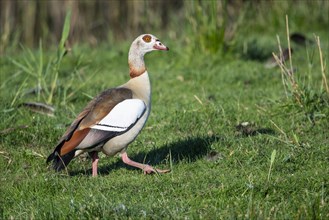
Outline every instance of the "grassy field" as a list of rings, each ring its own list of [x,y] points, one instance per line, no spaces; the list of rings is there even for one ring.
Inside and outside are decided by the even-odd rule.
[[[178,219],[329,219],[329,213],[329,97],[324,85],[318,48],[312,33],[320,36],[324,65],[328,64],[329,42],[325,24],[306,24],[314,29],[302,33],[313,42],[303,46],[292,43],[294,50],[293,57],[294,76],[299,89],[284,88],[280,67],[265,68],[266,58],[271,57],[271,51],[278,51],[276,33],[280,36],[282,47],[287,45],[284,15],[280,24],[264,33],[261,29],[262,25],[256,26],[255,32],[246,34],[251,22],[238,32],[228,50],[210,51],[188,38],[173,38],[164,35],[158,36],[171,50],[167,53],[155,52],[146,56],[146,62],[153,86],[151,115],[143,131],[128,149],[128,153],[133,159],[163,168],[170,168],[172,172],[162,175],[143,175],[141,171],[125,166],[118,157],[101,157],[99,165],[100,170],[97,178],[91,178],[91,160],[85,157],[76,158],[69,166],[67,172],[56,173],[48,169],[45,161],[65,129],[89,100],[102,90],[122,84],[129,79],[127,61],[127,55],[130,43],[104,44],[96,48],[80,45],[75,45],[60,63],[56,64],[56,50],[51,48],[43,51],[26,49],[9,53],[1,58],[0,111],[0,165],[1,169],[0,184],[0,219],[7,219]],[[55,108],[54,117],[34,112],[23,106],[24,102],[48,102]],[[299,16],[290,18],[292,29],[297,30]],[[52,73],[58,74],[57,80]]]

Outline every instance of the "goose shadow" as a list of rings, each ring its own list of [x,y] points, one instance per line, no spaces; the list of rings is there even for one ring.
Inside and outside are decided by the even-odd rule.
[[[210,151],[212,143],[220,141],[222,138],[218,136],[204,136],[202,137],[190,137],[170,143],[166,144],[159,148],[154,149],[148,152],[142,152],[134,155],[130,155],[132,160],[142,163],[145,163],[150,165],[155,166],[163,164],[168,164],[171,159],[172,164],[176,164],[182,161],[186,161],[191,163],[206,155]],[[117,169],[124,167],[130,170],[134,170],[138,169],[124,164],[120,158],[118,161],[111,164],[99,167],[98,172],[99,175],[106,175],[110,174],[112,170]],[[82,170],[70,172],[70,176],[81,175],[87,175],[91,174],[91,169],[86,170]]]

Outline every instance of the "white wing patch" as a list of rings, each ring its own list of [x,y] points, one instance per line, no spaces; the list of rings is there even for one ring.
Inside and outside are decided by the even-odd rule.
[[[142,100],[138,99],[128,99],[121,102],[114,107],[100,122],[90,128],[95,129],[107,131],[122,132],[126,130],[133,124],[142,116],[146,109],[146,105],[145,104]]]

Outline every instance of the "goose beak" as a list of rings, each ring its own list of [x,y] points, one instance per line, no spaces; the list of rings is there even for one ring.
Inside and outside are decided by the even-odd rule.
[[[157,39],[153,47],[155,50],[163,50],[167,51],[170,49],[168,47],[163,44],[158,40]]]

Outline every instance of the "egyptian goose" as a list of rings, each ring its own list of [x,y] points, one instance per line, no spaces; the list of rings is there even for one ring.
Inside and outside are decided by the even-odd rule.
[[[146,164],[142,164],[134,161],[129,158],[126,151],[128,146],[138,135],[147,121],[150,112],[151,104],[151,85],[144,61],[144,55],[149,52],[156,50],[170,50],[164,45],[154,36],[150,34],[143,34],[135,39],[131,45],[128,57],[128,62],[130,70],[130,80],[126,83],[118,87],[106,90],[90,101],[84,110],[80,113],[67,130],[58,143],[54,151],[47,159],[47,163],[53,162],[52,167],[57,171],[64,169],[73,158],[87,151],[92,158],[92,176],[97,176],[98,152],[102,151],[106,155],[113,156],[119,152],[124,163],[142,169],[145,174],[154,173],[164,173],[170,170],[164,170],[156,169]]]

